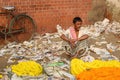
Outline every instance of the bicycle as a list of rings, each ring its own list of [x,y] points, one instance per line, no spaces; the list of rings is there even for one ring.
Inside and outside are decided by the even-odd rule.
[[[22,13],[14,14],[15,10],[16,10],[14,6],[4,6],[6,7],[2,7],[4,11],[5,12],[0,12],[0,14],[6,15],[7,19],[7,23],[6,26],[0,26],[0,36],[6,40],[7,40],[8,37],[11,37],[12,40],[18,42],[22,42],[27,40],[31,40],[31,39],[33,36],[36,30],[36,26],[33,19],[25,13]]]

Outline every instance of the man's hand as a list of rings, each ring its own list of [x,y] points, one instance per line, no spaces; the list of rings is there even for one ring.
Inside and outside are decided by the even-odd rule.
[[[71,39],[70,38],[69,43],[71,46],[71,48],[74,48],[76,46],[75,43],[77,40],[73,39]]]
[[[69,41],[70,43],[74,43],[78,40],[73,39],[70,39]]]
[[[74,48],[75,46],[75,44],[76,40],[72,39],[68,39],[64,34],[60,36],[60,37],[71,45],[71,48]]]

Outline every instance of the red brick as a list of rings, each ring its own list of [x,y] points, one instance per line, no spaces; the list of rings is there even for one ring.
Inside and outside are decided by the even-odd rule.
[[[88,20],[87,19],[87,14],[91,8],[92,0],[0,0],[0,6],[6,6],[4,5],[9,6],[7,5],[15,6],[17,10],[16,11],[20,12],[18,13],[26,12],[32,17],[37,25],[38,28],[37,28],[39,33],[52,32],[56,31],[56,25],[58,24],[62,25],[62,27],[66,29],[67,28],[71,25],[72,25],[72,19],[76,16],[81,16],[79,17],[83,18],[84,24],[89,24]],[[0,17],[0,23],[1,21],[0,26],[1,24],[3,25],[6,21],[7,20],[2,18],[4,17]]]

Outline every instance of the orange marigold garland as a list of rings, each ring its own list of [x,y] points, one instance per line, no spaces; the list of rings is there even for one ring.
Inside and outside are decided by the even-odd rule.
[[[100,68],[92,69],[85,71],[84,71],[78,75],[77,76],[77,80],[120,80],[120,68],[110,67],[104,67]]]

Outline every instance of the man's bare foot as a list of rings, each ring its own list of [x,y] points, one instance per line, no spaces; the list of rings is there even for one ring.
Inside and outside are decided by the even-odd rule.
[[[79,51],[74,54],[76,55],[71,55],[72,60],[74,58],[76,58],[82,56],[84,52],[83,48],[82,50]]]
[[[78,52],[74,54],[76,55],[71,55],[71,59],[76,58],[78,57],[79,53]]]
[[[71,53],[67,52],[65,54],[69,56],[71,56]]]

